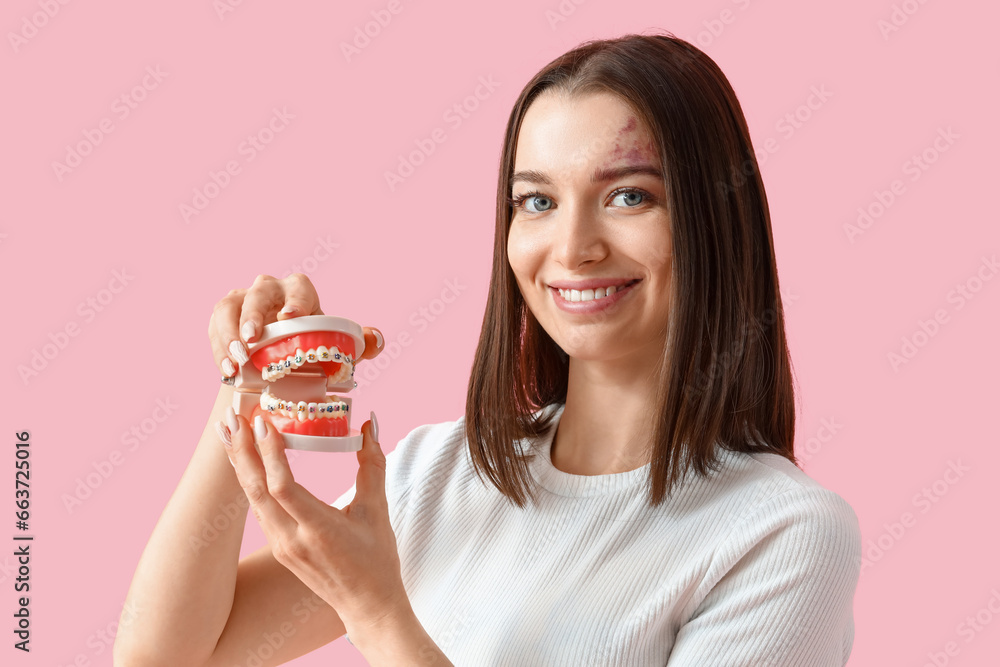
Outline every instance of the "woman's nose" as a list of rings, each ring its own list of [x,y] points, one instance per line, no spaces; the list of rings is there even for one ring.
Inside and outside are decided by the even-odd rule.
[[[571,204],[563,207],[559,222],[554,228],[555,236],[552,243],[552,256],[555,261],[568,269],[574,269],[583,264],[600,260],[607,255],[608,248],[603,229],[597,213],[580,204]]]

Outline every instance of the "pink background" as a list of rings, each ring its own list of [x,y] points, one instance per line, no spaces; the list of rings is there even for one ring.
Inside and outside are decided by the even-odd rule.
[[[519,90],[546,62],[586,39],[665,29],[704,48],[729,77],[744,107],[767,187],[800,401],[797,450],[807,457],[806,472],[850,501],[861,518],[867,565],[855,599],[857,636],[850,665],[986,665],[1000,653],[1000,578],[996,520],[998,361],[996,350],[1000,280],[988,263],[1000,250],[996,208],[996,4],[964,2],[664,2],[617,0],[485,3],[408,2],[349,61],[341,50],[389,3],[274,3],[246,0],[220,16],[212,1],[167,3],[8,0],[2,10],[3,169],[0,226],[5,363],[2,435],[6,439],[0,541],[13,545],[13,433],[27,428],[32,433],[32,654],[12,649],[13,548],[0,547],[1,662],[32,665],[109,664],[111,639],[136,562],[200,435],[218,385],[205,333],[212,305],[230,289],[249,285],[258,273],[307,272],[319,288],[325,310],[383,330],[390,348],[378,366],[358,367],[365,386],[354,396],[361,414],[376,407],[387,452],[413,427],[460,416],[488,284],[497,164],[504,124]],[[330,502],[354,483],[355,456],[301,453],[292,462],[298,480]],[[393,191],[384,176],[439,127],[447,138]],[[232,160],[240,171],[188,223],[178,210]],[[366,664],[355,648],[340,638],[294,665]],[[52,165],[101,125],[111,128],[71,172],[57,175]],[[239,146],[270,123],[276,108],[294,116],[253,159]],[[872,210],[873,222],[851,241],[844,228],[858,219],[858,207]],[[70,509],[65,500],[102,469],[108,474]],[[38,375],[21,378],[36,352],[50,356]],[[904,337],[916,346],[907,362],[893,369],[889,353],[903,354]],[[251,515],[243,551],[264,543]],[[152,420],[159,400],[175,405],[162,423]],[[471,107],[459,124],[446,112],[456,104]],[[439,300],[450,282],[459,286],[451,304]],[[122,437],[134,427],[145,437],[129,446]],[[484,78],[495,88],[469,100]],[[898,30],[881,33],[895,15]]]

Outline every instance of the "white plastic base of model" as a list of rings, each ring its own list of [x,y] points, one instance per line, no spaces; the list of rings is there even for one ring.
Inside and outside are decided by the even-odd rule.
[[[356,452],[361,450],[363,445],[363,433],[353,428],[350,436],[337,436],[323,437],[283,433],[281,434],[288,449],[325,452]]]

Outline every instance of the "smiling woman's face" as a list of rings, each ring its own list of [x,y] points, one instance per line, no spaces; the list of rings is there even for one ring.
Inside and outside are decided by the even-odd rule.
[[[512,190],[515,207],[507,244],[508,259],[527,305],[545,331],[572,358],[599,360],[637,354],[642,358],[661,353],[669,315],[670,257],[670,225],[661,165],[649,131],[629,107],[617,96],[603,92],[574,97],[550,90],[537,97],[524,116],[517,142]],[[565,290],[561,295],[559,288],[576,288],[578,294]]]

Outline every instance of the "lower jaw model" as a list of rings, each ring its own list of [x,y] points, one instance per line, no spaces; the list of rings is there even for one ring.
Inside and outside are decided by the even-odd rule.
[[[353,378],[355,361],[363,354],[365,345],[362,328],[355,322],[337,317],[319,315],[294,318],[265,326],[258,341],[248,346],[249,362],[240,366],[235,379],[233,409],[251,421],[259,414],[282,434],[289,449],[348,452],[361,450],[362,434],[350,428],[351,400],[328,392],[348,392],[356,386]]]

